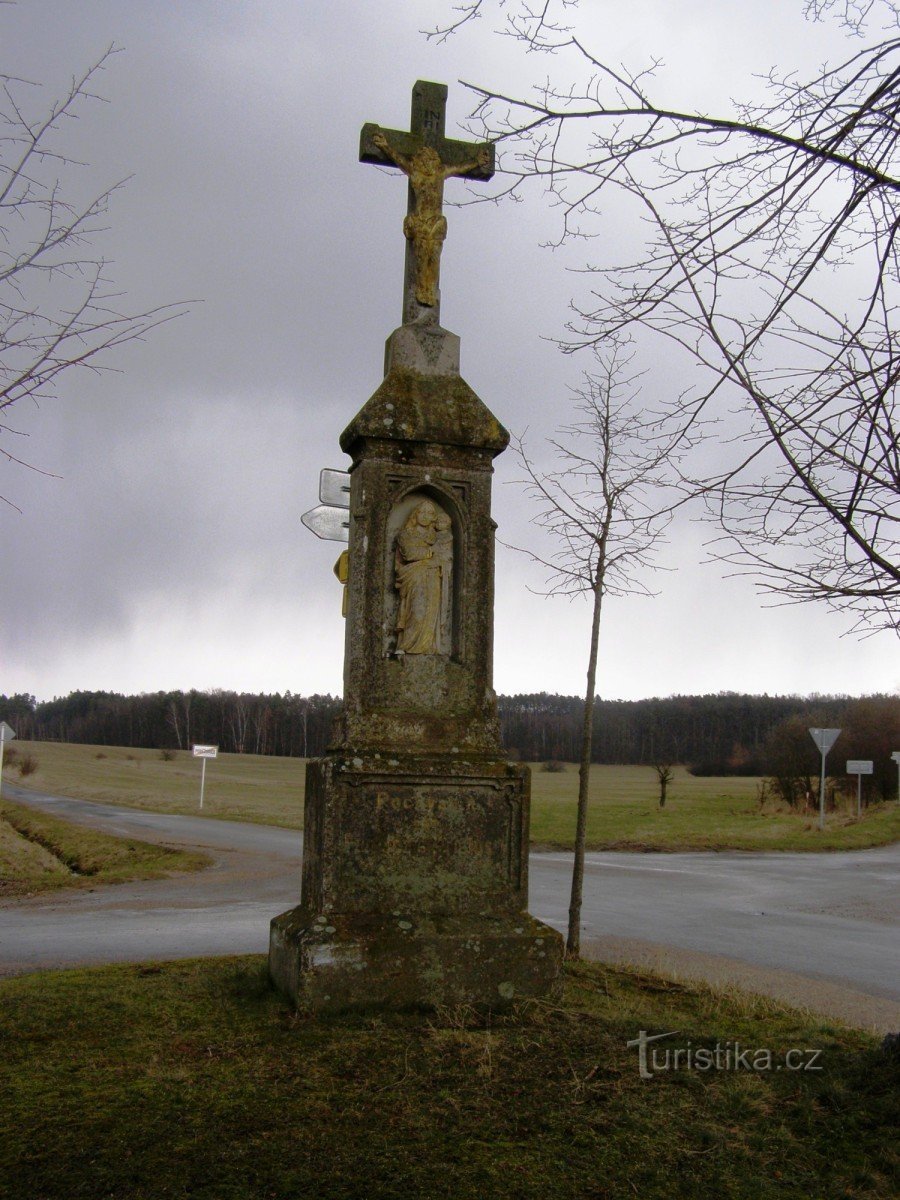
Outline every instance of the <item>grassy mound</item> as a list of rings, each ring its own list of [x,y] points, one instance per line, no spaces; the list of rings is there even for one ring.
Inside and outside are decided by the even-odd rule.
[[[632,1197],[873,1200],[891,1195],[898,1156],[893,1124],[900,1060],[865,1035],[821,1024],[767,1001],[729,996],[593,965],[570,966],[561,998],[488,1019],[466,1011],[313,1019],[294,1014],[269,987],[260,957],[45,973],[0,984],[0,1089],[4,1099],[4,1136],[0,1143],[0,1193],[11,1200],[151,1200],[167,1197],[213,1200],[302,1197],[395,1200],[399,1197],[514,1198]],[[657,1047],[768,1049],[774,1057],[771,1069],[665,1069],[641,1079],[636,1049],[625,1045],[641,1032],[678,1032]],[[817,1056],[814,1070],[777,1069],[786,1050]]]
[[[115,883],[138,879],[160,878],[174,871],[194,870],[209,864],[209,857],[198,852],[188,852],[137,840],[110,836],[9,801],[0,803],[0,899],[64,887]]]

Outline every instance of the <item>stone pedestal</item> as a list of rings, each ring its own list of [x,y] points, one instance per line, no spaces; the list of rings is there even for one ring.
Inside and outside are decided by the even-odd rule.
[[[530,782],[528,768],[503,761],[492,675],[494,524],[489,513],[492,460],[508,443],[508,434],[458,373],[458,339],[434,325],[407,325],[388,341],[386,379],[341,436],[341,446],[351,457],[349,569],[343,705],[328,756],[308,764],[301,905],[272,922],[269,969],[276,984],[299,1004],[316,1010],[461,1003],[492,1007],[547,993],[560,970],[562,938],[526,913]]]
[[[302,905],[273,921],[270,960],[276,983],[303,1007],[338,1010],[379,1005],[398,1007],[466,1003],[499,1008],[515,999],[544,994],[558,969],[558,935],[526,914],[529,780],[527,768],[501,762],[477,764],[441,756],[425,759],[405,754],[391,758],[347,759],[337,754],[308,764]]]

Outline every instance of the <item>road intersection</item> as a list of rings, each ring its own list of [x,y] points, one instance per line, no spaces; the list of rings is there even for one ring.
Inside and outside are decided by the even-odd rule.
[[[586,858],[582,940],[587,953],[606,960],[649,966],[678,976],[746,987],[876,1030],[900,1029],[900,943],[897,888],[900,846],[863,851],[816,854],[590,852]],[[0,976],[68,966],[266,951],[270,918],[298,902],[302,837],[295,830],[151,812],[44,795],[9,786],[7,796],[112,834],[204,850],[214,862],[208,870],[159,880],[51,893],[17,900],[0,907]],[[571,855],[537,852],[530,857],[530,911],[559,929],[565,928]]]

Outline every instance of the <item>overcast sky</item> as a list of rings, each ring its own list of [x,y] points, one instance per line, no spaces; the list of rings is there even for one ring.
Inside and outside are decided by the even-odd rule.
[[[31,461],[57,478],[3,465],[0,491],[22,508],[0,510],[1,692],[32,692],[41,700],[79,688],[133,692],[189,687],[308,693],[341,690],[343,645],[340,590],[331,570],[340,546],[318,540],[300,525],[300,513],[316,504],[319,468],[347,466],[337,436],[381,381],[383,340],[399,322],[406,187],[400,176],[357,163],[359,129],[366,120],[406,128],[411,86],[418,77],[449,83],[448,133],[454,134],[472,105],[458,79],[519,91],[546,68],[480,21],[439,47],[419,34],[449,10],[440,0],[78,0],[24,0],[0,10],[0,69],[43,83],[48,101],[112,42],[123,47],[103,75],[99,89],[109,103],[89,105],[65,136],[79,167],[72,187],[97,190],[130,175],[114,202],[101,249],[132,309],[190,299],[190,313],[116,356],[114,374],[68,376],[55,399],[17,415]],[[686,522],[673,528],[657,598],[611,601],[605,614],[597,690],[607,699],[715,691],[859,693],[900,690],[897,637],[848,638],[846,621],[820,608],[767,608],[750,583],[701,562],[707,529]],[[551,342],[564,326],[577,258],[542,250],[553,218],[537,194],[529,204],[453,209],[442,269],[442,322],[462,337],[462,374],[506,426],[539,440],[572,417],[568,389],[588,364],[560,355]],[[749,93],[752,72],[823,58],[834,38],[801,22],[801,0],[591,0],[586,28],[609,59],[633,63],[664,57],[666,94],[673,102],[709,107]],[[588,638],[588,605],[534,596],[543,575],[524,558],[498,547],[495,682],[498,691],[582,691]],[[523,544],[532,536],[511,453],[498,459],[493,509],[503,539]]]

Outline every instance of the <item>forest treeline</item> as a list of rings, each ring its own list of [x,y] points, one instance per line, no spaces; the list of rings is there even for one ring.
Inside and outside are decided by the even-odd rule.
[[[698,773],[767,774],[775,732],[791,722],[854,729],[851,753],[868,759],[900,749],[890,738],[900,738],[900,697],[766,696],[720,693],[700,696],[678,696],[631,701],[598,699],[594,713],[593,761],[606,764],[684,763]],[[154,748],[188,748],[196,742],[217,744],[223,752],[310,757],[324,754],[340,699],[330,695],[252,694],[220,690],[163,692],[127,696],[113,693],[77,691],[68,696],[38,703],[30,695],[0,696],[0,716],[24,739]],[[502,734],[508,753],[525,761],[578,761],[584,700],[576,697],[537,693],[498,697]]]

